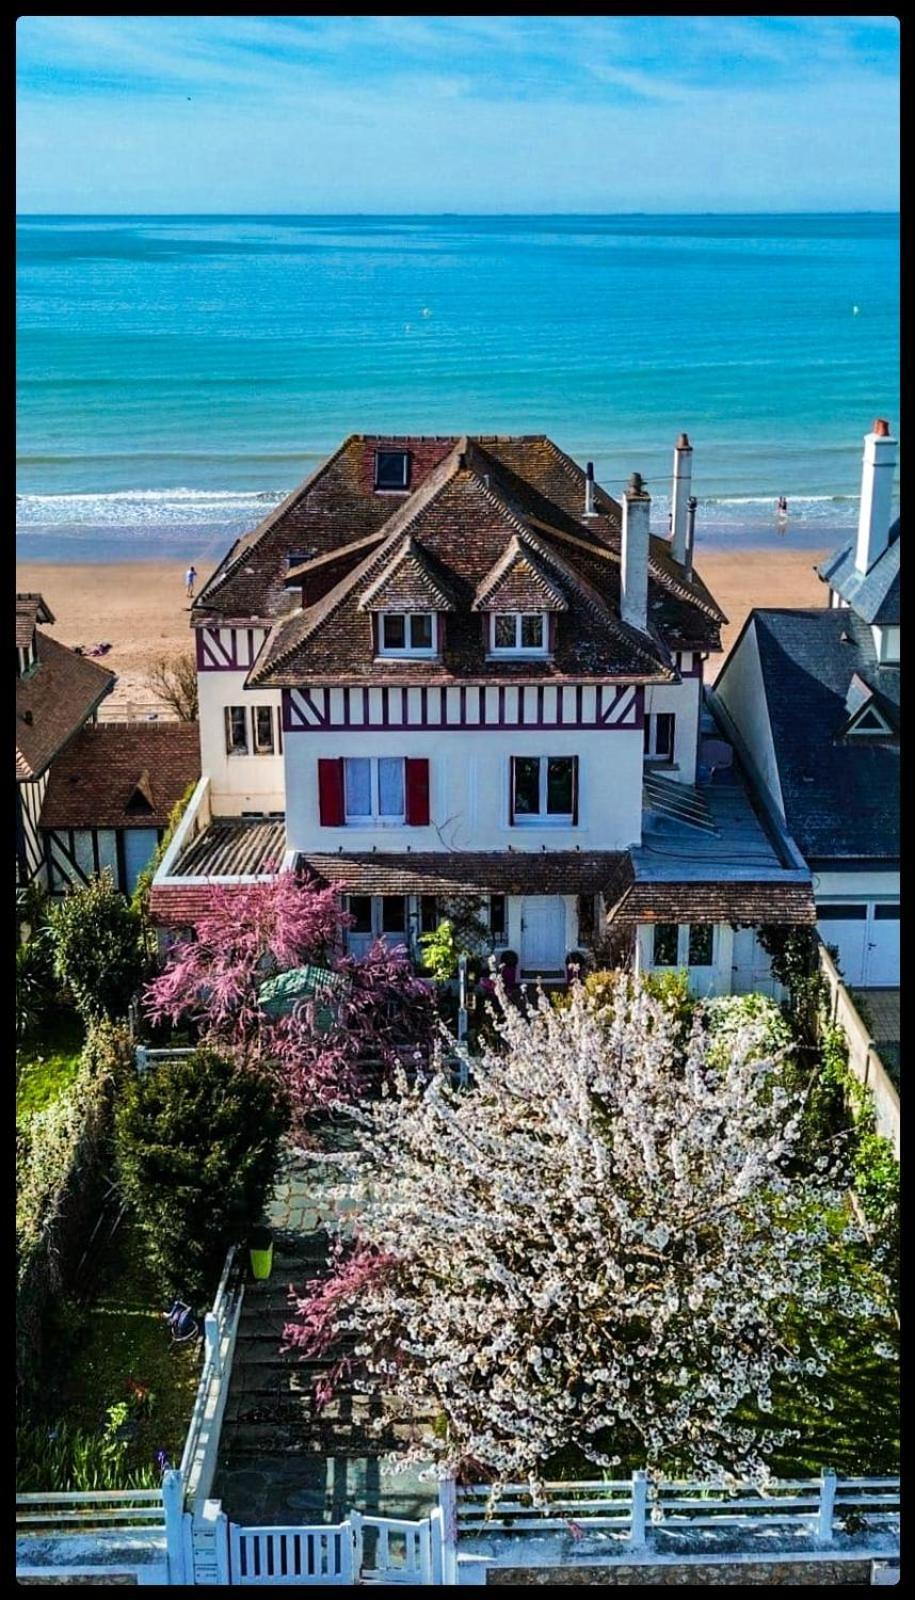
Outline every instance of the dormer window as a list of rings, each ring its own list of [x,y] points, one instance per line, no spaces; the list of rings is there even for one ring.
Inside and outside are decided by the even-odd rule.
[[[490,619],[490,648],[493,655],[546,655],[549,649],[549,637],[548,616],[544,613],[492,613]]]
[[[435,613],[419,612],[404,613],[383,612],[378,614],[378,653],[383,656],[416,657],[431,657],[437,652],[437,618]]]
[[[375,490],[404,492],[409,487],[410,469],[410,452],[405,450],[380,449],[375,452]]]

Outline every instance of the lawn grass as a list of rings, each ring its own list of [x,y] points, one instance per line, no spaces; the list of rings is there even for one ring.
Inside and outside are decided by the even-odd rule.
[[[201,1368],[201,1340],[172,1345],[164,1319],[165,1306],[162,1293],[144,1260],[139,1233],[125,1219],[106,1248],[95,1293],[89,1306],[59,1305],[49,1343],[49,1369],[58,1374],[48,1411],[89,1432],[103,1428],[109,1406],[131,1398],[130,1380],[149,1390],[151,1398],[148,1414],[139,1415],[129,1449],[130,1465],[152,1465],[159,1450],[166,1450],[173,1466],[179,1464]]]
[[[74,1012],[54,1012],[49,1015],[35,1038],[18,1047],[16,1053],[16,1121],[28,1118],[51,1103],[76,1077],[85,1034],[82,1022]]]

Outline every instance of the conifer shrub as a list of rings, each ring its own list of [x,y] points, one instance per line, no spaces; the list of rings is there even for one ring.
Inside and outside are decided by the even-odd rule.
[[[143,955],[140,918],[115,887],[110,869],[105,869],[83,886],[72,888],[49,914],[56,977],[67,987],[80,1014],[87,1023],[103,1018],[116,1019],[124,1017],[143,974]]]
[[[201,1306],[212,1297],[229,1245],[242,1239],[260,1218],[273,1184],[280,1138],[288,1119],[273,1082],[250,1065],[241,1065],[211,1050],[201,1049],[192,1056],[165,1063],[125,1086],[116,1114],[116,1151],[120,1185],[145,1242],[147,1257],[167,1294],[179,1296]]]

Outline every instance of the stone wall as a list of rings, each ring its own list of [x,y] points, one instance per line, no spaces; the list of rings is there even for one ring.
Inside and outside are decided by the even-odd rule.
[[[820,1559],[815,1561],[756,1562],[748,1563],[714,1563],[614,1565],[537,1568],[490,1568],[487,1573],[486,1584],[531,1585],[668,1585],[691,1586],[755,1584],[760,1585],[870,1585],[870,1561]]]

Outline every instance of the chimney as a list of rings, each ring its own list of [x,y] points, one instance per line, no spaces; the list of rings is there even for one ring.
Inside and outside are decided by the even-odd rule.
[[[585,505],[584,516],[588,518],[596,515],[594,504],[594,467],[593,462],[588,462],[586,470],[585,493]]]
[[[672,545],[671,552],[674,560],[683,566],[687,558],[688,503],[691,490],[692,450],[686,433],[681,433],[674,449],[671,507],[672,511]]]
[[[872,432],[864,437],[862,482],[855,562],[856,570],[863,575],[869,572],[887,546],[891,519],[892,490],[896,463],[897,441],[890,436],[890,424],[884,419],[876,419]]]
[[[690,496],[687,503],[687,523],[686,552],[684,568],[686,578],[691,581],[693,576],[693,564],[695,540],[695,519],[698,503],[696,496]]]
[[[640,475],[633,472],[624,495],[622,504],[621,571],[621,618],[642,633],[647,631],[648,576],[650,497]]]

